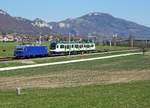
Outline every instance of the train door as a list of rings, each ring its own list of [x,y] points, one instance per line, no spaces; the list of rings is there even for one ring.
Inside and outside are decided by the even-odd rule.
[[[67,51],[67,47],[68,46],[64,45],[64,50],[65,54]]]

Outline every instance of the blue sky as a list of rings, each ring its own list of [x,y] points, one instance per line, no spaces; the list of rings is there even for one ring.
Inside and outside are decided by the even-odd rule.
[[[32,20],[36,18],[40,18],[49,22],[54,21],[58,21],[63,20],[67,18],[73,18],[81,16],[90,12],[97,12],[108,13],[116,17],[122,18],[124,19],[133,21],[150,27],[150,0],[0,0],[0,8],[7,12],[11,15],[14,16],[18,16],[30,19]]]

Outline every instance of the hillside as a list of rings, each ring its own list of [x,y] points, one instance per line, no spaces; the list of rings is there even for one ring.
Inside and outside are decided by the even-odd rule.
[[[73,32],[73,34],[81,36],[88,36],[88,35],[100,37],[112,37],[113,34],[117,34],[123,37],[124,38],[128,38],[129,35],[133,35],[135,38],[140,39],[150,39],[150,28],[142,25],[137,24],[133,22],[117,18],[113,17],[112,15],[96,12],[97,13],[92,13],[85,15],[84,16],[73,19],[69,19],[56,23],[48,23],[51,24],[53,26],[53,30],[62,33],[66,34],[69,32]]]
[[[51,28],[47,23],[39,19],[36,19],[33,21],[23,18],[19,17],[13,17],[11,16],[6,12],[2,10],[0,10],[0,32],[11,33],[21,33],[34,34],[45,33],[43,34],[52,33]]]
[[[6,12],[2,10],[0,10],[0,32],[9,33],[17,33],[36,34],[40,34],[38,33],[47,34],[64,35],[68,35],[70,31],[71,34],[75,36],[80,36],[84,37],[91,36],[112,38],[113,33],[114,34],[117,34],[123,38],[123,39],[127,39],[129,36],[130,35],[134,36],[137,39],[142,39],[142,40],[146,39],[150,40],[150,28],[142,25],[137,24],[133,22],[118,18],[114,17],[111,15],[103,13],[96,12],[87,14],[83,16],[77,18],[71,19],[67,19],[63,21],[57,22],[50,22],[48,23],[38,18],[32,21],[32,20],[27,19],[19,17],[14,17],[10,15]]]

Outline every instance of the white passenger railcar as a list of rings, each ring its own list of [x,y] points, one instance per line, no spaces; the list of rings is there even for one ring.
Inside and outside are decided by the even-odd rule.
[[[95,43],[91,42],[54,42],[56,43],[51,43],[50,48],[50,53],[53,54],[70,54],[68,53],[72,54],[75,54],[83,52],[88,53],[89,52],[93,52],[95,49]]]

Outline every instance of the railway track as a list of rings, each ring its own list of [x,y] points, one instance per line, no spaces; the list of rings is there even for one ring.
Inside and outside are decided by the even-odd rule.
[[[9,61],[15,60],[15,57],[7,57],[3,58],[0,58],[0,62]]]
[[[14,61],[28,60],[42,60],[46,59],[55,58],[70,57],[77,56],[81,56],[81,54],[76,54],[78,55],[65,55],[67,56],[62,55],[58,55],[54,56],[44,57],[30,58],[18,59],[14,57],[12,57],[0,58],[0,63],[9,62],[14,62],[12,61],[16,62]],[[105,50],[101,51],[103,50],[98,51],[98,50],[91,53],[86,53],[83,55],[89,55],[102,54],[111,53],[118,52],[122,52],[137,51],[141,49],[130,49],[128,50]]]

